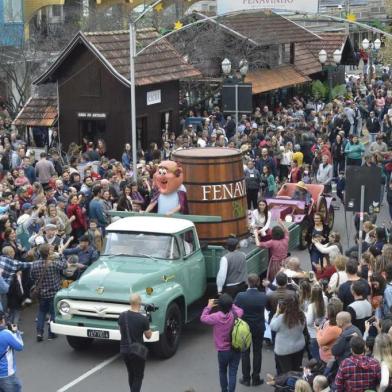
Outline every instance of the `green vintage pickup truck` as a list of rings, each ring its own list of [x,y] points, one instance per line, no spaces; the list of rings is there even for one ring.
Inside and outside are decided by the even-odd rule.
[[[104,251],[100,258],[87,269],[78,281],[58,292],[55,299],[56,319],[50,325],[54,333],[65,335],[69,344],[75,349],[86,349],[96,339],[121,340],[117,322],[120,313],[128,309],[130,294],[136,292],[141,295],[144,305],[143,310],[151,320],[152,337],[149,341],[156,355],[163,358],[168,358],[175,354],[179,344],[183,325],[191,320],[190,306],[204,297],[208,282],[214,282],[218,271],[220,258],[227,251],[221,246],[201,246],[194,223],[187,219],[150,216],[134,216],[120,219],[107,227]],[[254,244],[249,243],[247,247],[241,248],[247,257],[248,272],[261,273],[267,269],[269,251],[257,248]],[[299,238],[298,226],[294,225],[290,227],[290,249],[297,247]]]

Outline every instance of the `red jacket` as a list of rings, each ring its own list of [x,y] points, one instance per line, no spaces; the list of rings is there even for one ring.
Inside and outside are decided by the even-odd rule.
[[[67,207],[66,211],[68,218],[75,216],[76,219],[71,223],[71,226],[73,230],[79,229],[81,228],[85,230],[87,230],[87,224],[85,216],[83,213],[82,209],[79,204],[71,204]]]

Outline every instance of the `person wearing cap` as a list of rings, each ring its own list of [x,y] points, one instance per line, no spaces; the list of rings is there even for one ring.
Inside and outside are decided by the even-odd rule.
[[[80,237],[78,246],[73,248],[63,249],[63,255],[66,256],[73,255],[77,255],[78,257],[79,271],[80,269],[79,275],[89,266],[98,259],[99,255],[97,251],[90,243],[90,238],[87,234]]]
[[[11,392],[19,392],[23,389],[20,381],[16,374],[16,368],[15,351],[23,351],[24,345],[21,334],[18,330],[16,326],[12,325],[12,330],[9,329],[6,323],[6,314],[2,311],[0,311],[0,391]]]
[[[40,232],[30,237],[29,241],[32,246],[34,246],[37,244],[37,240],[42,243],[46,243],[54,247],[54,249],[57,249],[63,245],[63,243],[62,238],[57,235],[57,227],[55,224],[47,223]],[[42,237],[42,241],[37,239],[39,238],[37,237]]]
[[[247,287],[246,283],[247,279],[247,270],[246,255],[242,252],[238,250],[239,240],[232,237],[227,239],[226,246],[228,252],[220,259],[220,265],[216,280],[218,294],[224,292],[228,294],[233,298],[241,291],[245,291]]]

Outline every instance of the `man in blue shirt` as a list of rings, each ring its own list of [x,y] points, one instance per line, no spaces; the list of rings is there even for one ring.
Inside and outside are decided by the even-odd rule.
[[[93,246],[90,245],[90,239],[88,235],[84,235],[80,237],[78,246],[73,248],[66,249],[62,252],[64,256],[73,255],[77,255],[79,264],[83,265],[85,269],[95,261],[97,260],[99,256],[98,253]]]
[[[103,208],[103,203],[100,197],[101,190],[101,186],[97,186],[92,189],[93,199],[90,201],[88,215],[90,220],[93,219],[97,221],[98,225],[102,230],[102,231],[104,235],[104,230],[106,226],[108,223],[105,216]]]
[[[14,355],[14,351],[22,351],[24,346],[22,338],[20,333],[15,326],[12,326],[12,332],[7,328],[5,318],[5,313],[0,310],[0,390],[5,391],[20,392],[22,389],[21,383],[16,374],[16,363]]]

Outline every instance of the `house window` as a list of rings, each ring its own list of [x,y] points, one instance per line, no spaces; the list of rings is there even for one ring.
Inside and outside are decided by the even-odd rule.
[[[4,0],[4,23],[9,23],[22,22],[23,20],[23,15],[22,0]]]

